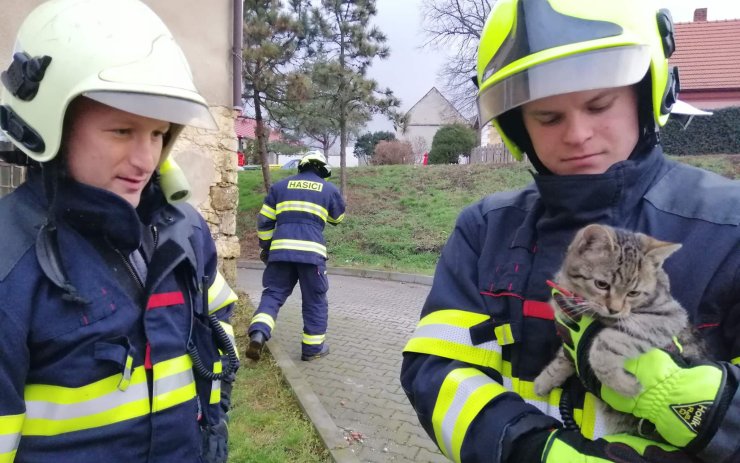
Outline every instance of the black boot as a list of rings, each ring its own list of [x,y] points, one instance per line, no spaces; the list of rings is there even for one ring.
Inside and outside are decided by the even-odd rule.
[[[245,353],[246,357],[247,357],[255,361],[260,361],[262,349],[266,341],[266,337],[264,333],[260,331],[254,331],[250,336],[250,342],[247,349]]]
[[[322,346],[321,350],[317,353],[312,355],[302,354],[301,359],[301,360],[306,361],[310,361],[314,360],[319,359],[328,355],[329,353],[329,348],[328,344],[324,343]]]

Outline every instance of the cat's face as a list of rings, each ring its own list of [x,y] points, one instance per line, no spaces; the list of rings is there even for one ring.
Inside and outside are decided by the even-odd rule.
[[[661,266],[665,258],[681,246],[660,241],[645,235],[623,231],[600,225],[590,225],[579,232],[569,248],[559,276],[562,285],[585,300],[581,307],[582,311],[598,318],[616,320],[624,318],[644,307],[649,306],[660,286],[667,284],[667,278]]]

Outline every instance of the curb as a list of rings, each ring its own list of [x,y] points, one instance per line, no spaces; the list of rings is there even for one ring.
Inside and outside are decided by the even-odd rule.
[[[335,463],[360,463],[352,449],[348,448],[343,434],[334,422],[320,401],[288,355],[277,342],[281,337],[275,336],[272,341],[265,344],[282,372],[283,376],[290,386],[301,408],[309,418]]]
[[[333,275],[337,275],[359,277],[393,281],[426,285],[431,286],[433,280],[433,276],[414,274],[402,273],[386,271],[344,267],[331,267],[327,266],[327,273]],[[256,261],[243,259],[237,259],[237,268],[244,268],[261,270],[265,268],[265,264],[260,261]]]

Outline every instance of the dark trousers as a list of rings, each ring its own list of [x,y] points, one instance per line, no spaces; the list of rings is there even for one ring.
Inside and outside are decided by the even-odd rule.
[[[318,353],[323,345],[328,322],[328,303],[327,298],[328,282],[325,265],[319,265],[285,262],[269,262],[263,274],[263,291],[259,306],[253,317],[249,330],[249,335],[255,331],[261,331],[269,338],[280,309],[292,292],[297,282],[300,283],[302,299],[303,332],[302,355],[313,355]]]

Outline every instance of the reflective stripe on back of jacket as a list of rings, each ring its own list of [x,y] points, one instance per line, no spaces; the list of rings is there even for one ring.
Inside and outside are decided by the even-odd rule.
[[[321,264],[328,258],[323,231],[326,223],[336,225],[344,219],[345,205],[340,193],[332,183],[325,180],[312,171],[308,170],[275,183],[269,190],[258,216],[258,235],[261,247],[269,250],[269,262],[279,261],[314,264]]]

